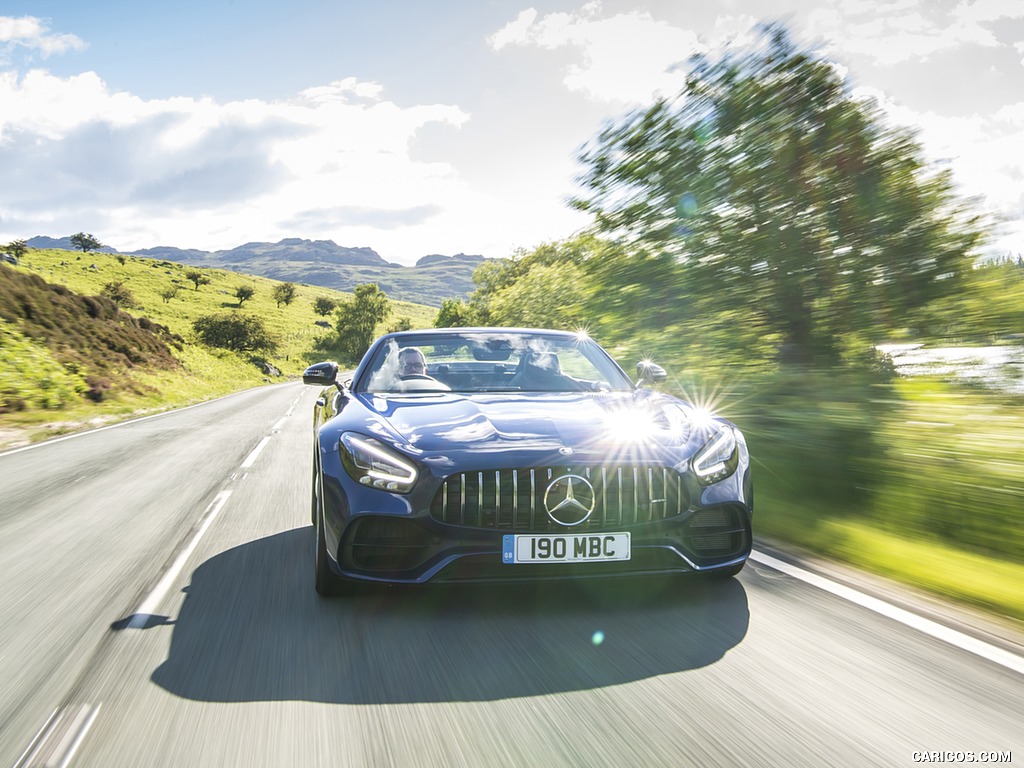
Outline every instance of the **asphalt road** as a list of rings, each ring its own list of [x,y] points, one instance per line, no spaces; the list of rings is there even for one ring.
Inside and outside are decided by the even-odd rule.
[[[1024,763],[1024,674],[761,563],[751,563],[739,578],[716,586],[670,580],[559,586],[382,588],[333,602],[316,598],[312,588],[312,529],[308,525],[312,389],[291,383],[254,390],[198,406],[0,456],[0,767],[5,766],[512,766],[896,766],[963,759]]]

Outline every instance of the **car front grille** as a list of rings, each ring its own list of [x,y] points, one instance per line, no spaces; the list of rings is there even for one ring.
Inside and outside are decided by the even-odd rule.
[[[608,530],[627,525],[662,520],[680,515],[687,511],[689,502],[681,476],[671,468],[660,466],[551,467],[490,470],[460,473],[447,477],[431,503],[431,516],[442,523],[484,529],[540,532],[565,531],[569,527],[553,522],[545,509],[545,495],[552,482],[561,476],[570,475],[585,479],[593,489],[594,510],[586,520],[571,529],[578,532]]]

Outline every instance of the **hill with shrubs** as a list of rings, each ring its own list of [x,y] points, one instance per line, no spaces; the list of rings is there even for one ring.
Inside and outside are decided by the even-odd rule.
[[[177,407],[252,386],[297,377],[309,363],[336,356],[336,308],[351,296],[336,290],[128,255],[102,252],[79,253],[60,249],[29,249],[16,265],[0,264],[0,449],[137,414]],[[389,300],[389,312],[379,329],[432,326],[437,313],[432,307]]]

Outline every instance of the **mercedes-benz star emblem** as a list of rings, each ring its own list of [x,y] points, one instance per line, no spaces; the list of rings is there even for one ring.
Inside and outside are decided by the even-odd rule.
[[[553,479],[547,487],[544,497],[545,508],[550,518],[559,525],[570,526],[579,525],[588,519],[595,507],[596,497],[593,487],[585,477],[573,474],[566,474]]]

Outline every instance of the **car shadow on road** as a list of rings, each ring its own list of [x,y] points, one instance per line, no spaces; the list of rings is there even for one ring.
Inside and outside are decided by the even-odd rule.
[[[744,639],[750,618],[744,586],[734,578],[718,583],[662,579],[376,588],[333,601],[316,597],[312,587],[313,528],[306,526],[250,542],[215,556],[194,570],[180,614],[175,619],[168,659],[153,672],[152,681],[172,693],[189,699],[220,702],[290,700],[359,704],[494,700],[598,688],[700,668],[715,663]]]

